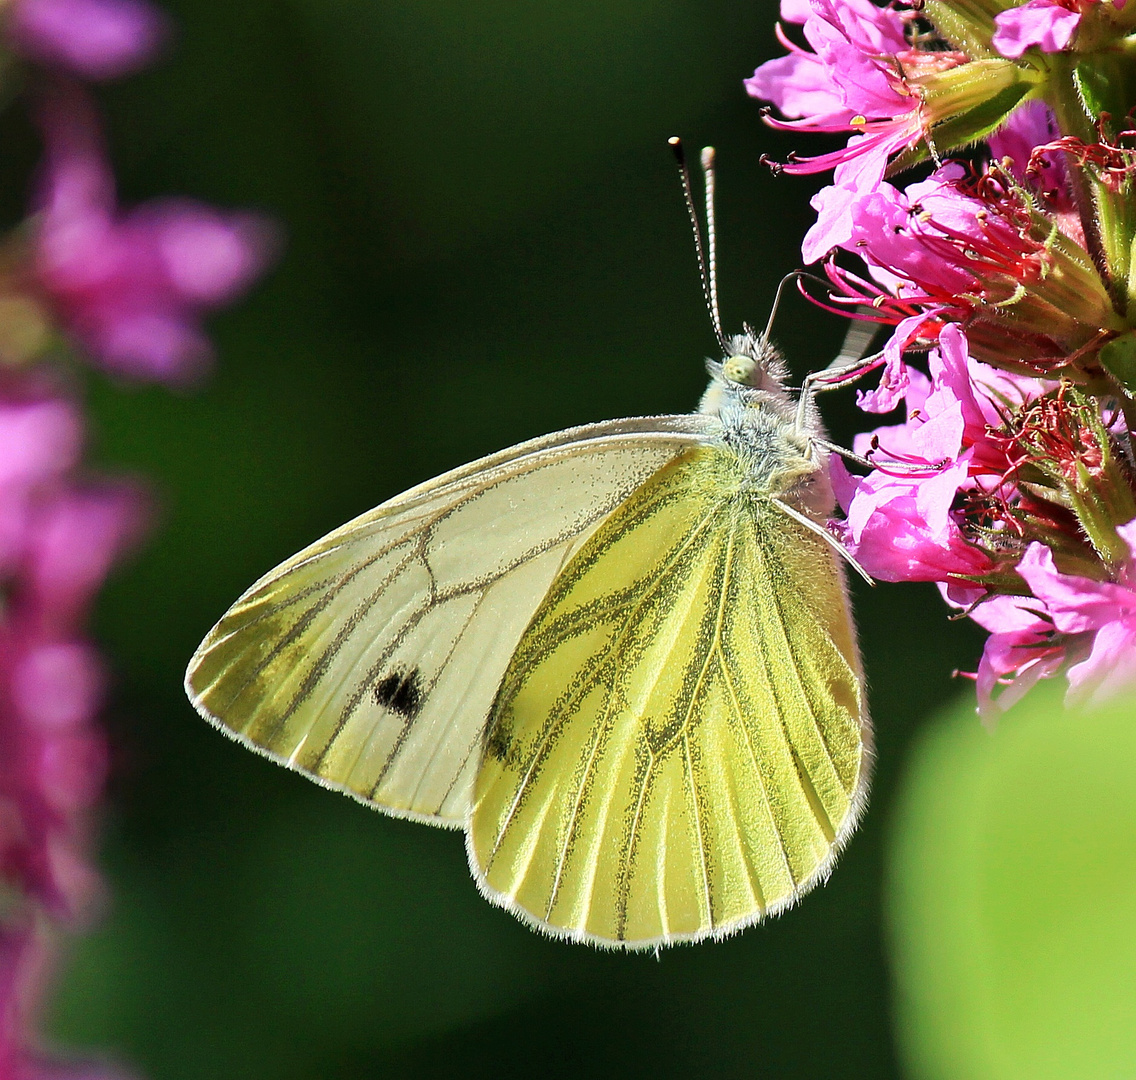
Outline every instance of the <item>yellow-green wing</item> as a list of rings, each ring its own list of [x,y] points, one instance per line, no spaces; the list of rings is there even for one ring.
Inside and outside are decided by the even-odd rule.
[[[581,427],[522,444],[421,485],[348,523],[269,573],[240,598],[202,643],[187,669],[186,691],[202,715],[251,748],[389,812],[449,826],[465,825],[490,706],[515,645],[560,568],[603,518],[658,468],[714,428],[708,417],[635,418]]]
[[[787,906],[827,873],[839,847],[853,828],[866,792],[868,732],[858,654],[838,557],[827,544],[767,498],[748,492],[738,457],[725,447],[696,447],[665,466],[603,523],[560,574],[516,649],[494,706],[467,839],[472,869],[487,897],[555,935],[634,948],[726,934]]]

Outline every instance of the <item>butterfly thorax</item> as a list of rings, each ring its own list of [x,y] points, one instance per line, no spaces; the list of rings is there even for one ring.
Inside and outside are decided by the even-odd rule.
[[[729,354],[724,360],[706,363],[712,379],[700,405],[700,411],[721,420],[723,443],[740,458],[748,486],[754,494],[786,499],[814,517],[823,517],[831,510],[833,500],[827,476],[827,455],[815,440],[825,436],[816,412],[810,409],[801,423],[798,419],[798,403],[784,385],[788,373],[780,354],[767,340],[751,331],[728,340]]]

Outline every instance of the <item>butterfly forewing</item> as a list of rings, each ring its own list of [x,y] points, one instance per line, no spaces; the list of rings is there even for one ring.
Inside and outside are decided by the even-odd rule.
[[[566,565],[519,642],[493,709],[469,832],[470,860],[486,894],[556,934],[600,942],[644,946],[729,932],[789,904],[823,874],[853,825],[865,787],[867,722],[861,697],[858,655],[837,559],[830,547],[763,495],[754,493],[739,458],[724,446],[690,448],[651,477],[605,521]]]
[[[664,464],[712,430],[716,423],[700,415],[624,420],[578,428],[521,445],[424,484],[340,528],[262,578],[230,610],[204,641],[187,671],[187,689],[198,710],[233,735],[281,762],[393,812],[460,827],[466,821],[490,706],[515,647],[536,608],[565,563],[606,516]]]

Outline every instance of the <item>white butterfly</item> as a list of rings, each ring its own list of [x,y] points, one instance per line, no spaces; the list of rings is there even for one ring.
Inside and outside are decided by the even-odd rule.
[[[783,387],[784,370],[766,338],[750,332],[727,341],[699,413],[627,419],[578,427],[513,447],[422,484],[336,530],[266,575],[239,599],[206,638],[188,666],[186,689],[201,715],[252,749],[391,814],[465,830],[471,868],[484,895],[549,933],[602,944],[641,947],[726,934],[783,908],[824,877],[856,821],[866,796],[870,741],[860,665],[839,553],[822,525],[832,505],[823,436],[808,393],[796,400]]]

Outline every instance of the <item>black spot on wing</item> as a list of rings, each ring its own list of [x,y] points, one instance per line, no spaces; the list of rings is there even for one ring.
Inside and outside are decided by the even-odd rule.
[[[423,705],[423,698],[418,669],[416,668],[408,672],[394,672],[384,677],[375,685],[374,694],[376,703],[410,720],[416,717]]]

